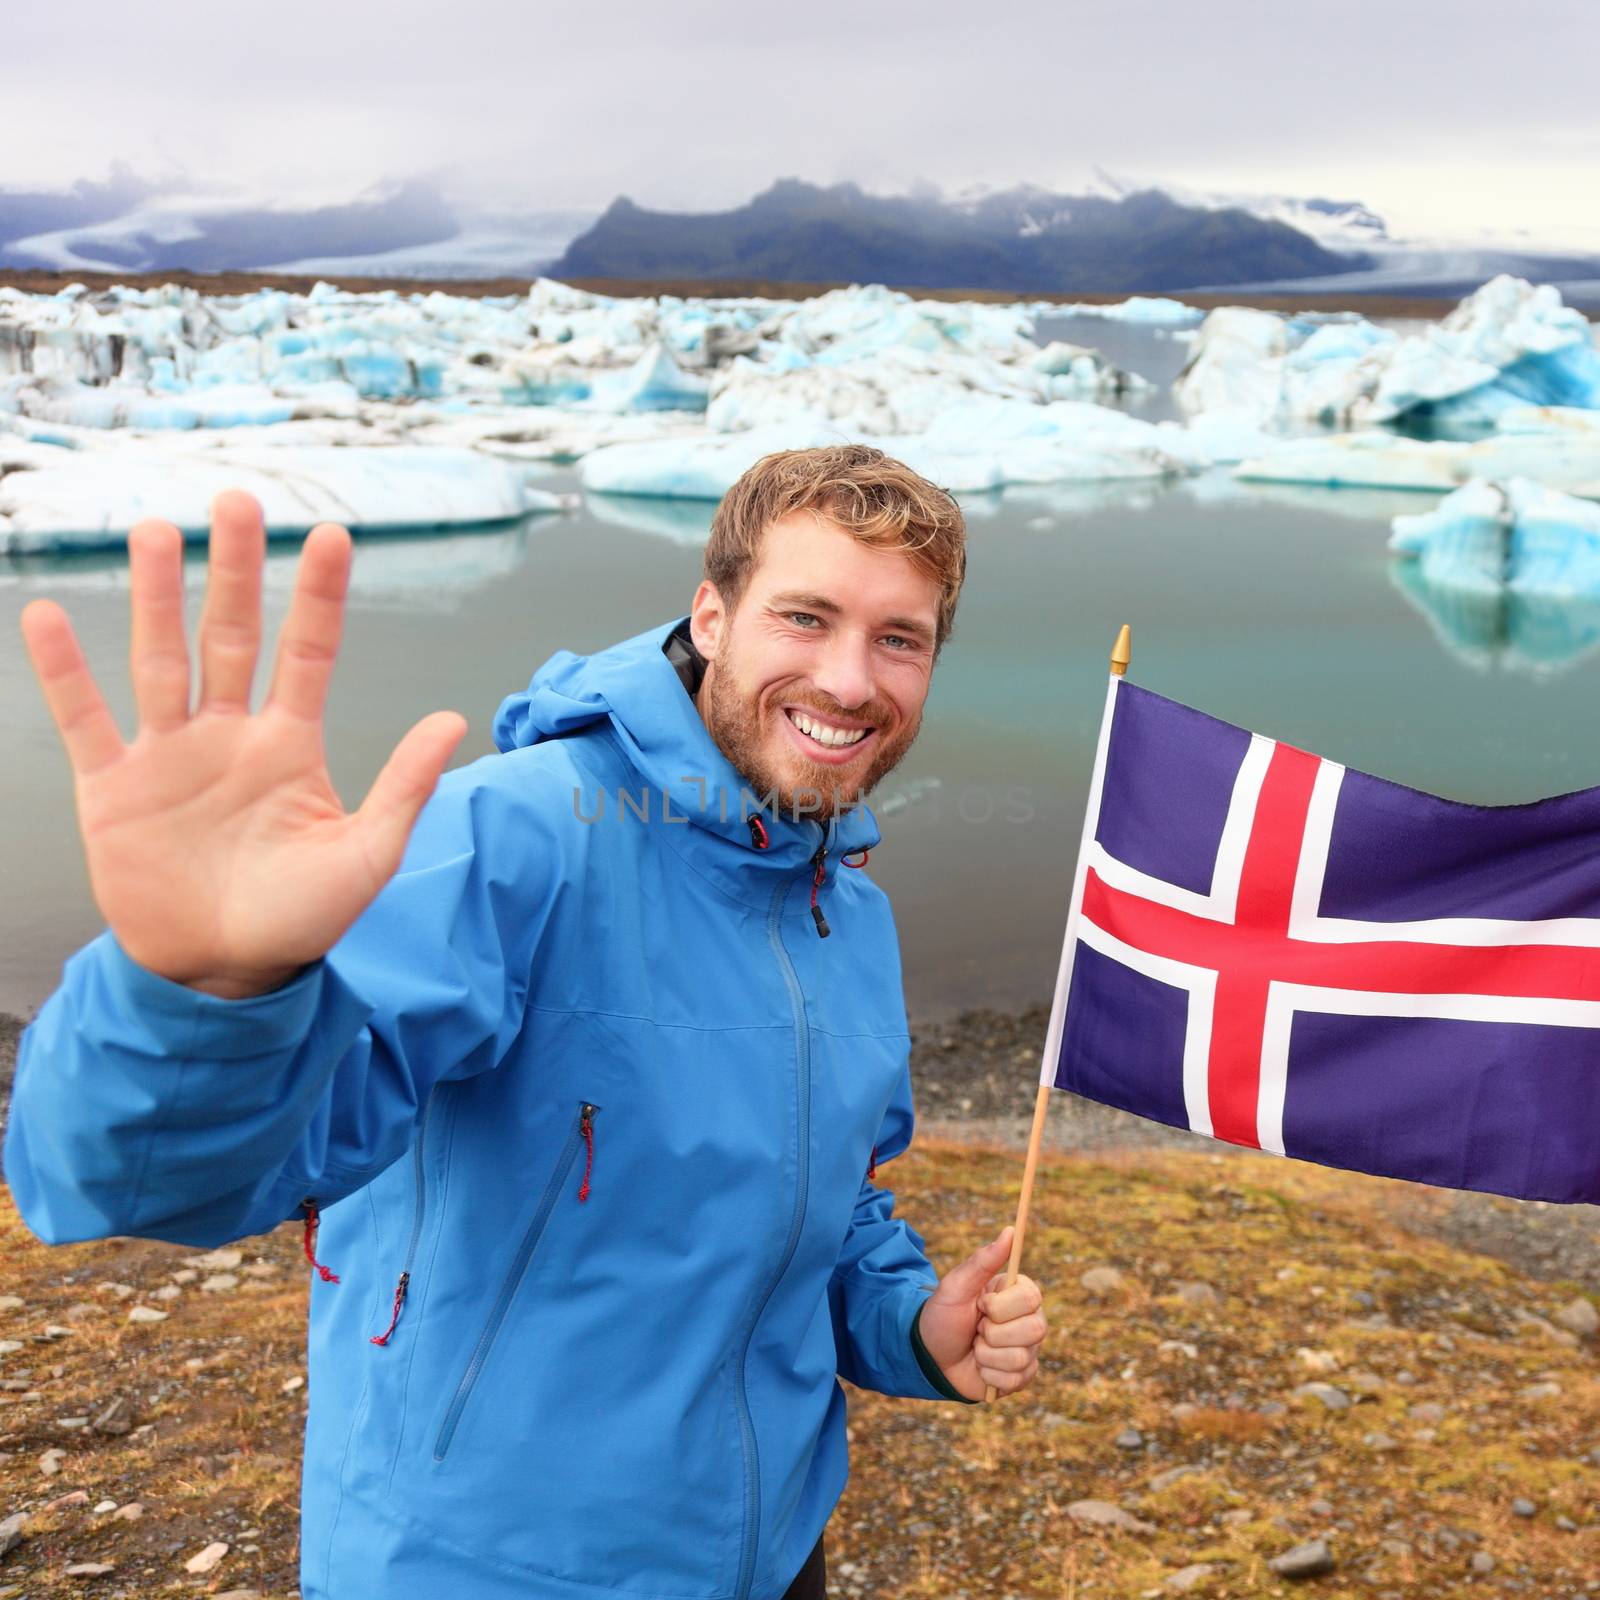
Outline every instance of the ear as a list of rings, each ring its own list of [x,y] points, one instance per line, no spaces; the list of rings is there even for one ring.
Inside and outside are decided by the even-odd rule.
[[[708,578],[702,581],[693,598],[690,615],[691,637],[696,648],[707,661],[714,660],[730,615],[719,591]]]

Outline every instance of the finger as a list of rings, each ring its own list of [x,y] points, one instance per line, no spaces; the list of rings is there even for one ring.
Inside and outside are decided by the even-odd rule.
[[[75,774],[83,777],[119,759],[124,749],[119,730],[91,674],[66,613],[54,601],[35,600],[24,609],[20,620],[25,644],[47,706],[61,736]]]
[[[1001,1394],[1015,1393],[1028,1386],[1037,1375],[1037,1362],[1032,1362],[1024,1369],[1016,1372],[997,1370],[986,1370],[980,1365],[979,1374],[988,1386]]]
[[[219,493],[212,505],[207,590],[198,632],[201,673],[200,707],[205,710],[247,712],[260,643],[261,627],[261,572],[266,540],[262,510],[256,498],[238,489]]]
[[[1020,1276],[1015,1286],[990,1288],[979,1300],[979,1310],[996,1321],[1003,1322],[1038,1311],[1042,1305],[1042,1294],[1037,1284]]]
[[[1028,1347],[1035,1346],[1042,1342],[1048,1330],[1044,1317],[1036,1312],[1010,1321],[997,1321],[992,1318],[983,1319],[979,1325],[979,1335],[993,1345],[1001,1347],[1023,1346]]]
[[[183,535],[172,523],[148,519],[135,525],[128,534],[131,599],[130,673],[141,727],[160,732],[180,726],[189,718],[190,664],[184,628],[183,599]]]
[[[350,566],[351,540],[347,530],[335,524],[318,524],[307,537],[302,548],[290,606],[278,638],[276,665],[268,702],[300,717],[320,720],[340,643]]]
[[[1014,1372],[1024,1370],[1034,1358],[1032,1350],[1019,1348],[998,1347],[979,1337],[974,1341],[973,1353],[980,1370],[1008,1372]]]
[[[357,814],[367,838],[369,857],[380,880],[385,883],[399,867],[410,832],[424,804],[433,792],[444,767],[466,731],[466,720],[455,712],[437,712],[423,719],[404,736],[375,780]]]

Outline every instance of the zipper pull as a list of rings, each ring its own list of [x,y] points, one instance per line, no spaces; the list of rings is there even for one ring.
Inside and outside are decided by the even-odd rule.
[[[393,1302],[391,1316],[388,1326],[382,1334],[370,1337],[370,1342],[379,1346],[386,1346],[397,1325],[404,1300],[406,1296],[410,1276],[409,1271],[402,1271],[399,1276]]]
[[[814,867],[810,895],[810,911],[819,937],[829,937],[830,928],[818,902],[818,891],[825,878],[826,846],[822,845],[813,858]]]
[[[578,1195],[579,1202],[584,1202],[589,1198],[593,1161],[594,1146],[593,1135],[593,1118],[597,1107],[585,1102],[581,1109],[580,1130],[586,1149],[586,1164],[585,1171]]]
[[[319,1231],[319,1217],[317,1200],[309,1195],[301,1202],[304,1214],[303,1250],[307,1260],[324,1282],[339,1283],[339,1277],[316,1259],[315,1246]]]

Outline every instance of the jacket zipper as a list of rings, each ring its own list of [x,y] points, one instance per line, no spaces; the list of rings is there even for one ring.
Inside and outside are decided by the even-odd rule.
[[[809,1185],[810,1067],[808,1029],[805,1018],[804,997],[792,961],[782,942],[781,921],[792,880],[785,880],[774,892],[768,916],[768,938],[788,990],[795,1025],[797,1072],[796,1091],[797,1169],[795,1200],[788,1238],[762,1299],[746,1326],[736,1368],[736,1402],[745,1467],[744,1531],[735,1600],[748,1600],[754,1573],[759,1537],[760,1468],[746,1385],[746,1365],[756,1326],[797,1250],[807,1204]]]
[[[490,1352],[579,1152],[584,1145],[586,1128],[591,1140],[593,1118],[600,1108],[588,1102],[582,1102],[535,1213],[525,1233],[441,1425],[432,1456],[437,1463],[444,1460],[465,1407]]]
[[[413,1148],[413,1170],[415,1190],[413,1221],[409,1239],[395,1291],[388,1327],[379,1335],[371,1336],[369,1343],[385,1348],[396,1328],[407,1293],[413,1264],[424,1222],[426,1196],[424,1154],[425,1139],[434,1099],[431,1093],[424,1106]]]

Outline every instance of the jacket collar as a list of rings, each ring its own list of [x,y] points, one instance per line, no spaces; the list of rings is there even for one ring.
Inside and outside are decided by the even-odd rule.
[[[825,824],[768,807],[727,760],[704,725],[686,684],[702,679],[705,665],[689,638],[686,616],[586,657],[561,650],[536,671],[526,691],[508,697],[499,708],[493,731],[501,751],[593,729],[604,731],[639,777],[649,805],[648,825],[659,826],[675,849],[694,848],[694,865],[714,876],[769,894],[771,883],[751,884],[751,874],[802,868],[826,845],[825,870],[830,879],[841,856],[866,850],[879,843],[879,829],[864,803]],[[758,814],[766,834],[764,849],[750,819]],[[607,809],[618,805],[618,796],[607,795]]]

